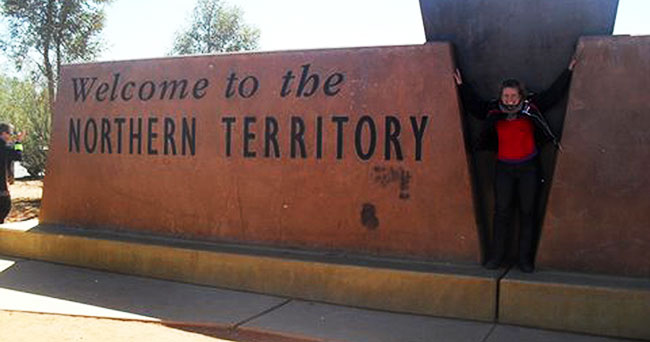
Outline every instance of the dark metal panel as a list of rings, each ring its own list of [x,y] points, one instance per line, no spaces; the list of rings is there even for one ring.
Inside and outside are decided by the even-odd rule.
[[[498,84],[503,78],[514,77],[523,81],[533,89],[541,89],[549,85],[567,64],[574,50],[575,44],[580,36],[612,34],[618,0],[424,0],[420,0],[422,14],[427,41],[452,41],[457,49],[459,65],[468,81],[476,85],[477,90],[483,97],[492,97],[498,89]]]

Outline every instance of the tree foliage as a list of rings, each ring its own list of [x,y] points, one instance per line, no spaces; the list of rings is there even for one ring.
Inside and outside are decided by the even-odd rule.
[[[41,73],[47,81],[48,98],[53,101],[60,68],[63,63],[67,63],[92,59],[101,51],[101,41],[99,36],[104,26],[104,5],[111,0],[0,0],[2,15],[7,19],[9,30],[9,36],[1,41],[0,45],[3,49],[13,60],[19,70],[29,61],[33,60]]]
[[[221,0],[198,0],[190,20],[192,25],[176,35],[171,54],[200,54],[220,52],[228,52],[248,50],[253,50],[257,48],[260,35],[259,29],[246,25],[243,21],[243,12],[238,7],[226,7]]]
[[[50,108],[46,89],[31,81],[22,81],[17,79],[0,76],[0,122],[12,123],[20,131],[24,131],[28,133],[24,141],[24,151],[22,164],[31,176],[40,176],[44,173],[51,130],[51,121]]]

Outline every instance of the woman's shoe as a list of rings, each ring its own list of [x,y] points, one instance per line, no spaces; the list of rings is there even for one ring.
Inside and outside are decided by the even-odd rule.
[[[530,273],[534,272],[534,268],[533,264],[529,263],[519,263],[519,265],[518,265],[520,270],[525,273]]]
[[[485,268],[490,270],[497,269],[501,266],[501,261],[499,261],[491,259],[492,260],[488,260],[484,265]]]

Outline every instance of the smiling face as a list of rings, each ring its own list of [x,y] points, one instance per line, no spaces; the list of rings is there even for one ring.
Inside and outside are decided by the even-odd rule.
[[[10,142],[11,138],[11,134],[9,132],[3,131],[4,132],[0,132],[0,139],[1,139],[6,142]]]
[[[504,87],[501,93],[501,102],[505,105],[510,106],[514,106],[519,104],[521,100],[521,95],[519,91],[519,89],[511,87]]]

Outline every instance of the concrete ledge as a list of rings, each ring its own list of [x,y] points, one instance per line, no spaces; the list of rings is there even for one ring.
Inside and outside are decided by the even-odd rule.
[[[206,244],[198,242],[195,246],[185,241],[181,243],[182,247],[174,241],[134,241],[128,237],[118,236],[113,239],[43,232],[37,227],[28,231],[24,231],[0,228],[0,254],[54,262],[109,271],[220,287],[373,309],[484,321],[493,321],[496,310],[496,297],[498,272],[487,272],[476,266],[448,266],[412,261],[415,267],[392,267],[397,263],[380,260],[353,260],[349,263],[319,261],[303,257],[274,256],[268,251],[260,255],[221,251],[217,248],[206,248]]]
[[[650,340],[650,280],[644,279],[614,277],[543,271],[528,275],[517,271],[511,271],[500,281],[499,322],[504,323],[601,335]]]

